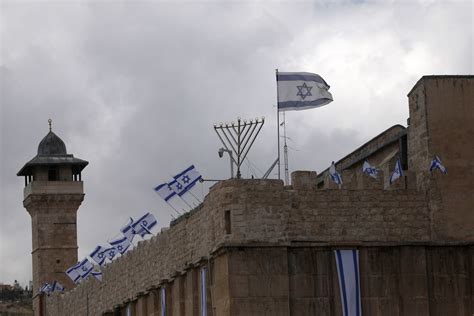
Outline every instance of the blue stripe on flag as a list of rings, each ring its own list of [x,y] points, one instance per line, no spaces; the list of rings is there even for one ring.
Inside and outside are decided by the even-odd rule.
[[[328,98],[321,98],[316,100],[310,101],[290,101],[278,102],[278,109],[282,109],[289,110],[289,109],[296,110],[300,110],[322,106],[331,102],[332,102],[332,100]]]
[[[194,165],[192,165],[180,173],[174,176],[174,177],[172,178],[177,179],[184,174],[191,170],[195,168]]]
[[[341,287],[341,291],[343,295],[343,300],[344,316],[348,316],[348,309],[346,291],[344,274],[344,270],[342,262],[341,254],[340,250],[336,250],[336,252],[338,260],[339,272]]]
[[[287,73],[289,74],[283,73],[278,73],[277,77],[277,81],[312,81],[320,83],[325,85],[329,89],[330,87],[324,80],[323,78],[316,74],[306,73]]]

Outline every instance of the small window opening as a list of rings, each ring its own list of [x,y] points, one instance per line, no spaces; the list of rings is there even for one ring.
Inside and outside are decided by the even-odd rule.
[[[231,234],[231,217],[230,210],[226,210],[225,213],[225,233],[227,234]]]
[[[58,171],[56,167],[50,167],[48,171],[48,181],[58,181]]]

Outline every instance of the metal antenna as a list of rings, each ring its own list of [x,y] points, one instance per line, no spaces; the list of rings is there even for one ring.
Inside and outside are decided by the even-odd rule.
[[[239,116],[237,122],[214,124],[214,128],[218,136],[225,148],[227,152],[232,152],[236,155],[230,155],[230,158],[237,167],[237,178],[241,178],[240,168],[256,138],[264,124],[264,117],[253,120],[243,120],[243,122]]]

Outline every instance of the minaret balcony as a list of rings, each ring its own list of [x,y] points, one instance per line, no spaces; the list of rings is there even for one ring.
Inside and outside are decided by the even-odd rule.
[[[83,194],[83,181],[31,181],[24,189],[24,199],[33,194],[35,195],[58,194]]]

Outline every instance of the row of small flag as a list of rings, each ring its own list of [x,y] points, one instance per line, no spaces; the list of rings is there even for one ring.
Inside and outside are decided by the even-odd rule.
[[[127,251],[132,244],[135,235],[140,235],[143,239],[147,234],[152,234],[151,229],[158,223],[152,213],[147,212],[147,213],[135,221],[131,217],[129,223],[120,229],[122,236],[114,240],[109,242],[110,247],[103,247],[99,244],[88,256],[99,266],[103,266],[107,261],[112,261],[115,256],[119,253],[122,255]],[[96,269],[95,265],[87,257],[68,269],[66,273],[76,285],[77,283],[91,275],[101,282],[102,278],[102,272]]]
[[[369,163],[367,159],[366,159],[363,164],[362,168],[362,172],[375,179],[377,179],[379,169]],[[401,164],[400,159],[398,159],[395,166],[394,170],[390,177],[390,184],[394,183],[395,181],[403,176],[403,170]],[[435,156],[432,161],[429,168],[430,172],[432,172],[437,169],[441,171],[442,173],[447,174],[447,169],[443,165],[439,157]],[[334,162],[333,161],[329,171],[330,177],[332,181],[339,185],[343,185],[342,177],[336,170]]]
[[[68,269],[66,273],[73,282],[77,283],[91,275],[101,282],[103,273],[96,266],[103,266],[106,262],[111,261],[119,254],[123,255],[131,246],[135,235],[140,235],[143,239],[147,234],[152,234],[151,229],[158,223],[152,213],[148,213],[136,220],[130,217],[129,222],[120,229],[121,235],[120,237],[108,242],[110,246],[106,247],[99,245],[89,254],[90,260],[87,257]],[[159,185],[153,189],[169,204],[169,200],[175,196],[181,197],[191,189],[202,177],[192,164],[191,166],[174,176],[172,181]]]
[[[64,292],[64,288],[59,282],[55,281],[52,284],[46,283],[41,286],[39,290],[39,293],[43,293],[49,296],[51,293],[56,292]]]

